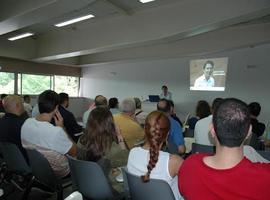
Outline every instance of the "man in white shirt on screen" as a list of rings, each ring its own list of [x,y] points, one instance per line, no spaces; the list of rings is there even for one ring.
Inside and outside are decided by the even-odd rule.
[[[213,77],[212,76],[214,68],[214,64],[213,61],[207,60],[209,61],[206,61],[203,67],[203,70],[204,74],[195,80],[194,86],[195,88],[198,87],[203,88],[214,87],[215,85],[215,81]]]

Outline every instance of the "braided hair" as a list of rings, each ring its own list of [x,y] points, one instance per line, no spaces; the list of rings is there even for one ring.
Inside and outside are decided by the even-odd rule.
[[[157,111],[152,111],[147,117],[145,123],[145,131],[146,141],[149,143],[150,147],[149,151],[150,157],[149,162],[147,166],[147,171],[145,175],[141,176],[142,181],[147,183],[150,179],[150,174],[153,169],[158,161],[160,147],[163,144],[167,137],[168,133],[170,129],[170,122],[168,118],[163,112]]]

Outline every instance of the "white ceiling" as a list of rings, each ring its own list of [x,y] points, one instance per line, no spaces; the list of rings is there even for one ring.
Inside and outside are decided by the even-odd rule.
[[[11,0],[0,0],[0,56],[12,57],[43,62],[53,62],[77,66],[87,66],[97,63],[134,59],[153,59],[163,57],[176,57],[175,51],[182,52],[182,55],[194,54],[202,52],[216,51],[270,42],[270,29],[269,25],[270,5],[270,0],[237,0],[158,0],[144,5],[137,0]],[[54,24],[89,13],[95,14],[96,18],[62,28],[53,27]],[[205,49],[197,48],[198,52],[187,51],[181,47],[191,43],[196,50],[196,42],[203,36],[205,41],[212,41]],[[254,39],[247,36],[241,37],[241,42],[236,38],[231,42],[221,42],[232,33],[231,38],[242,33],[243,27],[258,36]],[[35,36],[12,42],[6,40],[8,38],[22,32],[34,32]],[[216,41],[211,38],[216,38]]]

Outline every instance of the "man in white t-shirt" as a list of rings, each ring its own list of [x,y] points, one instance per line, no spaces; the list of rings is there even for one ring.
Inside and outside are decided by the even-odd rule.
[[[32,109],[33,109],[31,104],[29,103],[31,103],[31,99],[29,95],[26,95],[23,97],[24,101],[23,103],[24,109],[27,113],[30,118],[32,115]]]
[[[76,156],[77,152],[77,146],[73,142],[68,136],[64,129],[63,120],[61,115],[58,110],[59,98],[58,94],[55,91],[47,90],[40,94],[38,99],[38,103],[40,114],[35,117],[37,118],[30,118],[26,120],[22,127],[21,131],[21,135],[22,143],[25,148],[34,148],[45,156],[49,162],[56,175],[60,177],[63,177],[69,174],[69,167],[67,159],[64,154],[68,154],[72,156]],[[52,125],[50,122],[52,118],[54,118],[56,126]]]
[[[210,116],[201,119],[196,123],[194,131],[195,142],[199,144],[207,145],[211,146],[214,145],[214,141],[212,137],[211,138],[210,129],[210,125],[212,122],[212,115],[208,115]],[[221,98],[217,98],[213,101],[212,106],[212,114],[216,108],[217,110],[217,106],[218,107],[222,100]]]

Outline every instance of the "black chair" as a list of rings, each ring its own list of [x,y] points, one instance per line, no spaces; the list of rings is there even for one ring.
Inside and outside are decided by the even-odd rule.
[[[269,161],[270,161],[270,151],[257,151],[262,157]]]
[[[123,170],[127,178],[130,195],[132,200],[145,200],[143,199],[152,200],[165,200],[163,199],[170,200],[175,200],[175,198],[172,190],[168,183],[162,180],[156,179],[150,179],[150,181],[145,183],[143,182],[142,181],[140,177],[132,174],[128,172],[127,168],[124,168]]]
[[[205,153],[214,154],[215,152],[215,146],[212,146],[204,145],[196,143],[192,143],[192,154],[197,153]]]
[[[67,156],[68,158],[71,174],[72,183],[77,190],[83,195],[84,199],[121,199],[114,196],[113,193],[111,186],[110,186],[106,177],[103,171],[100,166],[96,163],[95,162],[78,160],[70,156]]]
[[[53,171],[47,159],[39,152],[33,149],[27,149],[27,152],[31,168],[36,181],[40,184],[40,187],[45,190],[51,192],[56,192],[57,194],[57,198],[58,200],[62,200],[63,198],[63,188],[64,188],[71,185],[70,184],[62,185],[63,181],[56,176]],[[66,179],[67,183],[70,180]]]
[[[0,145],[1,152],[3,157],[3,162],[1,166],[1,170],[2,174],[1,174],[3,181],[9,182],[21,191],[23,192],[22,199],[27,199],[28,196],[32,186],[34,179],[31,168],[30,168],[25,159],[23,155],[19,149],[15,144],[6,142],[1,142]]]

